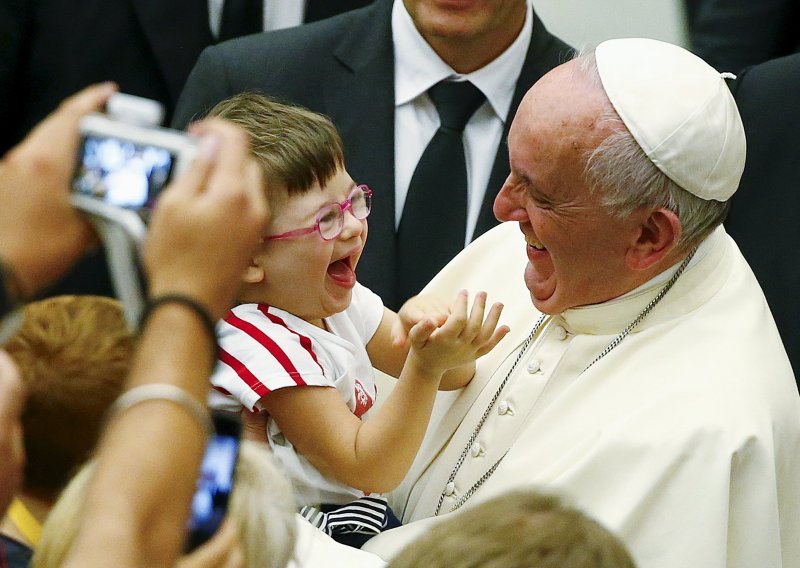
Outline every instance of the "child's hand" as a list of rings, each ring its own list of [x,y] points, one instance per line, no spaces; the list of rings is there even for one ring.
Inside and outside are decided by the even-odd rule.
[[[407,346],[408,342],[408,335],[411,329],[422,320],[429,319],[436,322],[436,327],[440,327],[445,323],[453,308],[451,304],[431,295],[419,295],[411,298],[405,302],[398,312],[399,317],[392,329],[392,346],[399,348]]]
[[[451,312],[442,326],[432,318],[422,319],[411,328],[408,335],[411,345],[409,360],[422,367],[428,372],[442,373],[448,370],[471,362],[492,350],[509,331],[508,326],[497,326],[503,307],[500,303],[494,303],[485,319],[486,292],[479,292],[476,296],[471,312],[467,314],[468,292],[461,291]]]

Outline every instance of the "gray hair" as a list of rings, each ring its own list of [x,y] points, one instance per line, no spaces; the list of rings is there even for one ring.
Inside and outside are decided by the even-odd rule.
[[[627,216],[640,207],[662,207],[675,213],[682,224],[682,234],[678,245],[687,250],[697,245],[722,223],[729,211],[729,201],[722,202],[702,199],[682,188],[654,165],[629,131],[609,101],[608,107],[598,119],[598,124],[613,130],[594,150],[587,151],[586,178],[590,192],[601,191],[601,202],[608,212],[620,218]],[[594,51],[580,53],[577,57],[579,70],[596,85],[602,88]]]

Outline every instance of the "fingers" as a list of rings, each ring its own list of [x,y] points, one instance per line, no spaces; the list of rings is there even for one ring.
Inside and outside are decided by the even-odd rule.
[[[243,438],[261,443],[267,443],[267,426],[269,416],[267,412],[252,412],[245,408],[241,412],[241,416],[243,428],[242,435]]]
[[[25,396],[25,391],[19,375],[19,369],[9,355],[4,351],[0,349],[0,427],[8,426],[13,421],[17,420],[22,412]]]
[[[21,484],[25,457],[20,419],[22,414],[25,395],[24,387],[20,379],[18,369],[12,360],[5,352],[0,350],[0,514],[3,513]]]
[[[57,154],[64,157],[62,165],[71,168],[79,135],[78,130],[78,124],[81,118],[91,112],[100,111],[113,93],[117,91],[117,85],[109,82],[90,86],[82,90],[63,101],[58,108],[54,111],[32,131],[30,135],[13,151],[24,154],[30,153],[45,155],[52,158],[54,144],[57,144],[58,150]]]
[[[507,334],[510,330],[509,326],[503,325],[496,329],[489,338],[489,339],[480,346],[476,352],[476,356],[480,357],[490,352]]]
[[[190,554],[182,558],[177,564],[176,568],[202,568],[209,567],[240,568],[244,566],[244,554],[239,540],[237,524],[228,517],[214,536],[206,543]]]
[[[446,321],[438,330],[437,335],[446,336],[452,336],[457,337],[461,335],[467,323],[467,310],[468,292],[462,289],[457,296],[451,312]]]
[[[397,318],[392,325],[391,333],[392,341],[392,347],[401,348],[406,346],[408,342],[408,335],[403,320]]]
[[[221,143],[219,137],[212,133],[202,136],[199,140],[196,154],[192,162],[189,166],[164,195],[165,200],[188,194],[199,194],[205,189],[214,166],[217,160]]]
[[[430,319],[423,319],[414,325],[409,332],[408,337],[412,344],[418,349],[424,346],[433,333],[437,328],[436,322]]]

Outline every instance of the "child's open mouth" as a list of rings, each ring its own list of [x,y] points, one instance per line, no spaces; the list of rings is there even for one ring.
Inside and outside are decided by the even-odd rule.
[[[352,266],[351,257],[349,256],[333,262],[328,266],[327,271],[328,276],[336,283],[341,286],[349,288],[355,286],[356,280],[356,276]]]

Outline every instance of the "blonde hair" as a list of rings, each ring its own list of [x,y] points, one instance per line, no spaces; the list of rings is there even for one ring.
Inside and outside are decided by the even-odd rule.
[[[276,466],[268,448],[263,444],[242,439],[228,513],[238,524],[240,541],[245,555],[245,567],[250,568],[281,568],[287,565],[293,554],[295,538],[295,507],[289,483]],[[82,468],[66,487],[45,522],[41,539],[31,562],[31,568],[57,568],[61,565],[76,538],[82,515],[82,508],[95,464],[91,462]]]
[[[633,561],[623,544],[609,531],[576,509],[565,506],[557,496],[542,494],[529,489],[510,492],[452,516],[434,527],[403,550],[390,564],[390,568],[448,568],[454,566],[461,568],[635,568]]]
[[[297,105],[283,103],[256,92],[244,92],[225,99],[209,110],[208,116],[224,118],[242,127],[250,135],[250,151],[259,163],[267,183],[277,182],[286,187],[289,195],[303,194],[316,183],[323,187],[344,164],[343,143],[333,123],[325,116]]]
[[[3,347],[18,366],[28,394],[22,418],[26,460],[23,489],[46,500],[54,500],[76,470],[90,455],[97,443],[106,410],[121,392],[133,360],[135,337],[128,328],[121,305],[117,300],[98,296],[59,296],[28,304],[24,309],[21,326]]]

